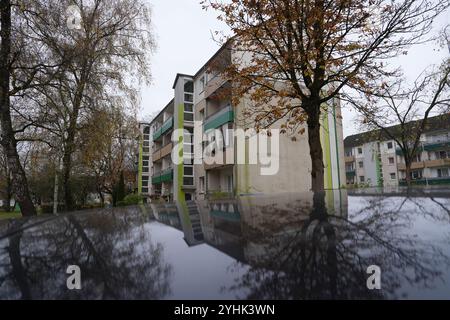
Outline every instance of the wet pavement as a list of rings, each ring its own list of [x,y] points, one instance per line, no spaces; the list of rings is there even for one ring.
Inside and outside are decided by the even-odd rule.
[[[62,215],[3,221],[0,227],[0,299],[427,299],[431,298],[450,299],[450,193],[445,190],[419,191],[409,193],[372,190],[361,192],[340,190],[317,194],[312,193],[244,196],[234,199],[221,199],[173,204],[154,204],[143,207],[131,207],[88,211]],[[68,265],[78,265],[81,271],[81,290],[69,290],[65,282],[69,276],[66,272]],[[368,289],[368,266],[379,266],[381,289]]]

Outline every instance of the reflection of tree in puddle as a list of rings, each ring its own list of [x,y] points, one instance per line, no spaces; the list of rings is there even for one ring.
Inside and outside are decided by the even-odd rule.
[[[107,214],[68,215],[33,228],[12,233],[8,238],[0,242],[0,298],[79,299],[121,299],[129,297],[137,299],[156,299],[165,297],[170,293],[169,280],[172,273],[172,267],[163,261],[163,248],[161,244],[152,242],[150,236],[144,227],[138,209],[128,208],[123,211],[113,211]],[[68,290],[66,286],[66,267],[75,264],[81,267],[82,290]],[[18,219],[9,229],[21,230]]]
[[[450,265],[450,258],[437,243],[417,238],[412,227],[420,216],[425,217],[437,225],[441,223],[449,223],[448,214],[437,205],[431,213],[423,208],[430,208],[417,199],[407,198],[359,197],[361,207],[349,216],[332,212],[325,204],[325,194],[316,194],[308,199],[302,198],[284,205],[279,203],[261,206],[257,211],[254,206],[249,214],[243,214],[243,234],[247,249],[247,259],[251,267],[229,290],[236,291],[240,298],[257,299],[325,299],[329,298],[348,299],[364,298],[371,299],[406,297],[398,290],[404,286],[426,288],[432,287],[440,277],[442,272]],[[382,271],[382,290],[368,290],[366,286],[368,276],[366,272],[369,265],[379,265]],[[235,268],[244,270],[244,266],[238,262]],[[447,200],[438,204],[450,207]],[[417,205],[418,200],[422,207]]]

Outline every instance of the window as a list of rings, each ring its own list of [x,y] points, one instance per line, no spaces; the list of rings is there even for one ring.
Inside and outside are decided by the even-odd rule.
[[[185,80],[184,87],[184,92],[193,93],[194,89],[193,88],[193,81],[191,80]]]
[[[363,176],[359,176],[359,179],[362,184],[365,180],[365,177]]]
[[[184,120],[187,121],[194,121],[194,117],[193,104],[191,103],[185,103],[184,106]]]
[[[204,120],[204,116],[205,114],[204,110],[205,109],[199,111],[199,119],[197,120],[203,121]]]
[[[192,186],[194,183],[194,178],[192,177],[184,177],[183,180],[183,185],[188,186]]]
[[[388,161],[389,159],[389,164],[394,164],[395,160],[394,162],[394,157],[389,157]]]
[[[396,178],[396,174],[394,173],[390,173],[390,178],[391,180],[395,180]]]
[[[204,91],[205,86],[206,82],[205,75],[204,75],[200,78],[199,82],[200,88],[200,92]]]
[[[359,168],[363,168],[364,167],[364,163],[362,161],[358,162],[358,164]]]
[[[204,188],[205,186],[205,177],[200,177],[199,180],[199,190],[202,194],[205,190]]]
[[[185,166],[184,169],[184,175],[188,176],[192,176],[193,174],[193,167]]]
[[[148,193],[148,188],[142,188],[142,193]]]
[[[450,150],[449,152],[445,151],[440,151],[435,153],[436,157],[436,159],[445,159],[449,157],[450,155]]]
[[[387,148],[390,149],[394,148],[393,147],[393,143],[392,142],[388,142],[387,144]]]
[[[352,156],[352,150],[346,150],[345,152],[345,156],[350,157]]]
[[[142,181],[142,186],[144,187],[148,187],[148,186],[149,181],[148,180],[146,181]]]
[[[362,148],[358,148],[358,154],[362,154],[363,150],[362,152]]]
[[[228,192],[232,192],[233,190],[233,176],[229,175],[231,176],[227,176],[227,190]]]
[[[194,94],[186,93],[184,95],[184,101],[189,102],[193,102],[193,95]]]
[[[149,161],[149,156],[143,156],[143,161]]]
[[[149,177],[147,176],[142,176],[142,181],[148,181],[149,179]]]
[[[421,179],[422,177],[422,170],[415,170],[411,172],[411,178],[414,179]]]
[[[450,176],[449,175],[449,169],[447,168],[439,168],[441,169],[437,169],[437,174],[439,178],[446,177]]]

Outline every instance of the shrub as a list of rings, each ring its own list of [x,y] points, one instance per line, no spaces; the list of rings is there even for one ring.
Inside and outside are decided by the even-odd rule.
[[[126,196],[125,197],[122,201],[118,201],[116,205],[118,206],[122,206],[135,205],[139,204],[143,201],[143,197],[139,194],[134,193]]]

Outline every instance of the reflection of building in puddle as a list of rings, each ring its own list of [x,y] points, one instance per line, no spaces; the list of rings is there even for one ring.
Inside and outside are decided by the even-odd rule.
[[[206,243],[231,256],[239,261],[251,264],[258,264],[270,257],[279,254],[294,238],[298,240],[300,234],[304,233],[307,240],[311,232],[311,229],[324,224],[326,220],[334,216],[346,218],[348,209],[347,194],[345,190],[330,190],[318,197],[322,204],[319,209],[314,209],[315,198],[313,193],[300,193],[279,194],[271,196],[265,195],[255,195],[243,196],[237,199],[232,199],[193,201],[188,201],[181,205],[167,204],[152,206],[156,218],[162,222],[183,230],[186,243],[190,246]]]
[[[159,203],[157,204],[151,204],[151,206],[153,213],[154,217],[160,222],[174,227],[181,230],[181,226],[177,207],[174,203]]]
[[[329,190],[320,197],[324,204],[324,210],[316,217],[317,213],[314,212],[314,193],[296,193],[271,195],[257,195],[243,196],[236,200],[214,200],[199,202],[199,209],[201,213],[202,223],[206,242],[240,261],[244,261],[251,264],[255,264],[281,251],[283,247],[302,232],[307,232],[310,224],[317,225],[317,223],[311,224],[312,220],[321,219],[320,215],[325,219],[329,216],[347,217],[348,204],[346,191]]]

